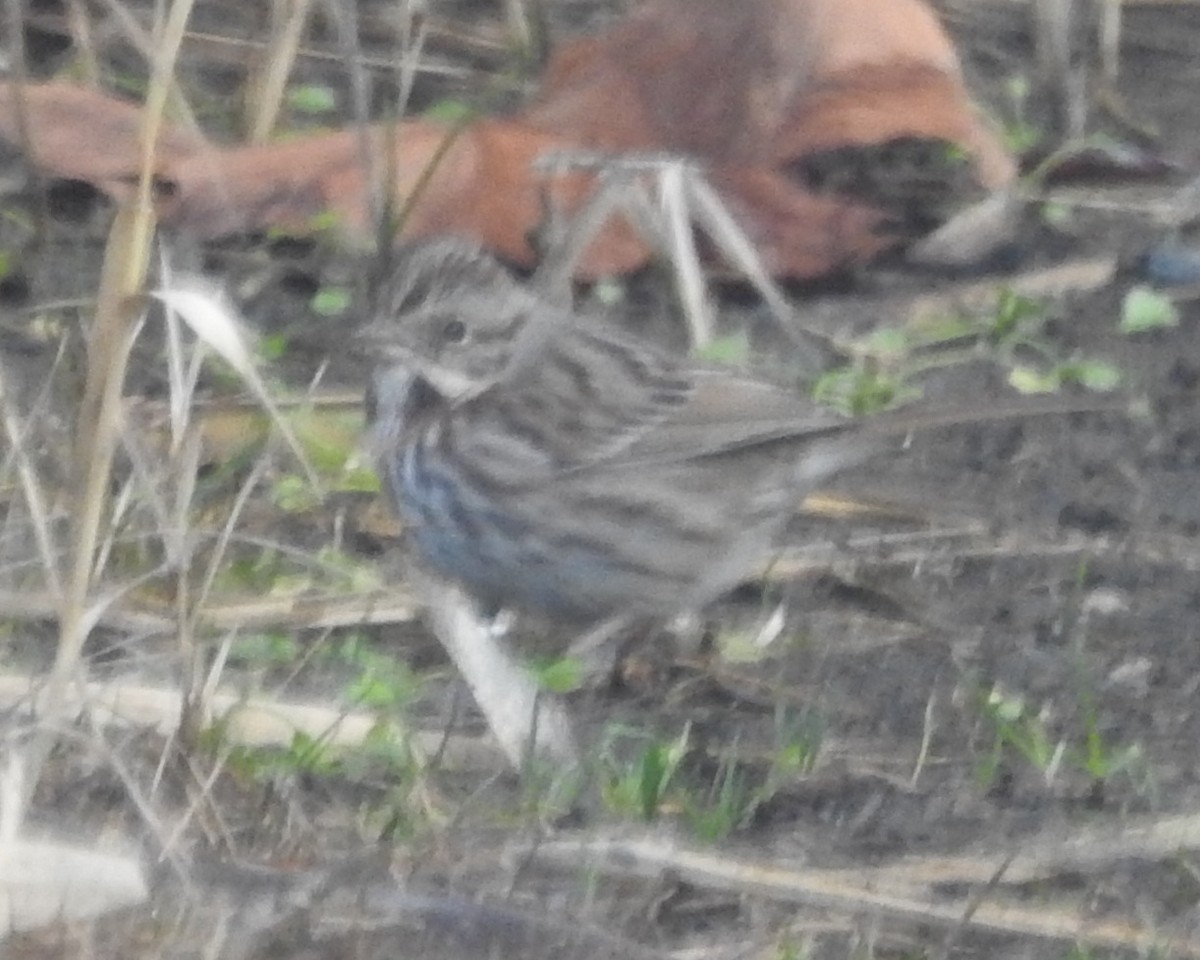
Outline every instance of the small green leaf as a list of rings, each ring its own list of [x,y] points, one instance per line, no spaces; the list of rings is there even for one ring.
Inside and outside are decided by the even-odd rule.
[[[1115,390],[1121,385],[1122,377],[1120,369],[1114,365],[1104,361],[1079,361],[1063,365],[1059,369],[1060,379],[1064,382],[1075,382],[1093,391],[1104,392]]]
[[[294,86],[288,93],[288,102],[291,108],[302,113],[313,114],[327,113],[335,110],[337,106],[337,100],[334,91],[328,86],[316,84]]]
[[[348,310],[351,303],[351,293],[348,288],[337,286],[324,287],[312,298],[310,305],[314,312],[322,316],[332,317],[342,315]]]
[[[951,342],[967,338],[977,338],[981,333],[981,326],[978,320],[965,314],[944,314],[922,318],[902,332],[907,340],[906,349],[911,351],[914,346],[935,345]]]
[[[368,709],[388,709],[405,705],[411,698],[410,692],[404,685],[398,685],[396,678],[378,675],[373,673],[364,673],[349,686],[347,695],[351,702]]]
[[[353,467],[345,471],[335,482],[334,489],[344,493],[379,493],[382,489],[378,474],[372,469],[365,467]]]
[[[308,220],[308,227],[312,232],[317,233],[336,230],[342,222],[341,214],[337,211],[333,210],[326,210],[313,215]]]
[[[876,371],[848,367],[831,371],[821,376],[813,388],[813,396],[818,402],[852,415],[860,415],[876,412],[888,407],[901,399],[911,398],[919,393]]]
[[[332,754],[324,740],[299,731],[294,733],[285,758],[294,765],[294,770],[298,772],[321,773],[331,773],[335,768],[335,762]]]
[[[230,654],[233,659],[249,664],[282,664],[294,662],[300,655],[299,645],[293,635],[275,632],[242,635],[232,645]]]
[[[662,796],[669,781],[669,748],[662,744],[652,744],[643,754],[640,767],[639,790],[640,810],[644,820],[652,820],[657,814]]]
[[[717,363],[735,365],[745,364],[749,355],[750,349],[748,337],[744,331],[724,337],[717,338],[696,350],[696,356],[703,361]]]
[[[312,589],[315,585],[314,575],[306,571],[298,571],[294,572],[282,572],[275,577],[268,588],[264,593],[265,596],[282,597],[293,597]]]
[[[1008,288],[1004,288],[999,293],[991,334],[995,340],[1002,341],[1007,337],[1025,331],[1029,321],[1042,321],[1045,316],[1045,307],[1043,303],[1033,298],[1019,294]]]
[[[357,453],[359,445],[359,433],[351,428],[345,419],[323,410],[299,409],[290,416],[290,423],[301,446],[310,463],[319,470],[328,473],[340,473],[352,455]]]
[[[476,115],[477,111],[465,101],[456,99],[444,99],[436,102],[427,108],[421,116],[426,119],[447,123],[455,123],[467,121]]]
[[[1047,225],[1061,229],[1066,227],[1074,221],[1074,210],[1066,204],[1053,202],[1045,202],[1041,208],[1041,218]]]
[[[748,630],[724,629],[718,635],[716,643],[723,662],[731,664],[751,664],[760,662],[776,653],[766,646],[756,642],[756,634]]]
[[[1022,103],[1030,97],[1031,85],[1029,79],[1023,74],[1016,73],[1009,76],[1004,84],[1005,92],[1013,102]]]
[[[623,302],[626,298],[626,289],[623,283],[613,278],[603,278],[592,284],[591,297],[604,306],[612,307]]]
[[[319,506],[320,501],[316,496],[311,486],[305,478],[294,474],[289,474],[279,478],[273,489],[274,500],[279,507],[286,512],[304,512]]]
[[[328,546],[318,551],[317,557],[329,574],[340,574],[345,586],[352,591],[361,593],[377,588],[381,585],[378,572],[374,566],[350,555],[332,546]]]
[[[280,359],[286,351],[289,341],[288,334],[280,332],[261,336],[257,342],[257,348],[260,358],[266,361],[275,361]]]
[[[563,657],[535,665],[535,676],[540,686],[548,692],[562,694],[573,692],[582,686],[584,675],[584,664],[576,658]]]
[[[1131,288],[1124,297],[1119,328],[1122,333],[1133,334],[1161,328],[1176,327],[1179,323],[1179,312],[1174,303],[1166,296],[1145,286],[1139,285]]]
[[[885,327],[875,331],[867,338],[865,349],[868,354],[881,358],[892,359],[907,356],[911,351],[911,342],[909,334],[904,329]]]
[[[999,693],[993,693],[989,699],[989,704],[993,713],[998,719],[1006,722],[1013,723],[1021,719],[1025,713],[1025,705],[1023,699],[1018,696],[1007,697]]]
[[[1029,152],[1043,140],[1043,134],[1038,129],[1029,123],[1017,122],[1006,126],[1002,130],[1002,140],[1009,151],[1015,154],[1024,154]]]
[[[1060,388],[1061,384],[1059,377],[1053,373],[1049,374],[1032,367],[1021,365],[1016,365],[1010,371],[1008,377],[1009,385],[1022,394],[1038,394],[1055,392]]]
[[[33,219],[29,214],[24,211],[10,207],[5,207],[0,212],[0,220],[7,225],[23,231],[32,231],[34,227]]]

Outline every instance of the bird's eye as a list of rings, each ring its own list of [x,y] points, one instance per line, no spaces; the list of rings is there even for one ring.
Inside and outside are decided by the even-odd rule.
[[[462,344],[467,338],[467,329],[465,324],[461,320],[455,319],[451,319],[446,322],[442,329],[442,338],[445,343],[452,344]]]

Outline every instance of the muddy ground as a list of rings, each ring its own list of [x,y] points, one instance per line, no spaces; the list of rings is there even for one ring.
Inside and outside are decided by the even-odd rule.
[[[1200,305],[1177,289],[1178,326],[1129,335],[1117,327],[1141,249],[1167,240],[1153,209],[1200,168],[1200,6],[1130,4],[1118,88],[1128,123],[1094,105],[1088,122],[1168,158],[1176,172],[1128,184],[1064,188],[1052,198],[1059,217],[1032,216],[1015,244],[1018,266],[1002,277],[885,265],[829,289],[793,291],[810,322],[842,335],[903,323],[916,299],[984,283],[1018,289],[1045,268],[1120,258],[1120,271],[1066,268],[1030,311],[1031,349],[968,336],[912,358],[937,360],[919,380],[930,403],[1000,403],[1013,358],[1105,361],[1118,369],[1132,409],[931,431],[838,489],[876,508],[846,523],[804,517],[764,587],[748,588],[715,613],[707,648],[667,658],[664,644],[643,645],[614,684],[569,697],[593,757],[592,777],[566,809],[551,803],[538,778],[504,774],[494,759],[459,762],[392,749],[333,756],[300,748],[242,751],[212,735],[187,750],[146,731],[81,727],[55,755],[34,799],[35,829],[135,846],[157,876],[150,903],[104,920],[38,931],[6,944],[19,957],[623,957],[670,950],[681,956],[1082,956],[1199,953],[1200,589]],[[77,298],[95,292],[107,209],[91,199],[75,210],[57,204],[45,244],[26,243],[1,289],[2,359],[37,435],[52,487],[78,382]],[[473,737],[482,727],[431,638],[415,623],[325,628],[287,622],[243,633],[283,644],[285,661],[235,656],[227,683],[339,708],[376,654],[409,664],[421,681],[398,710],[413,727]],[[349,255],[258,240],[208,250],[259,330],[289,338],[273,375],[299,389],[321,371],[320,389],[357,392],[365,370],[344,348],[352,315],[331,319],[311,310],[312,294],[362,267]],[[402,547],[368,511],[371,496],[346,494],[319,508],[284,514],[265,492],[245,520],[247,533],[315,553],[330,544],[403,591]],[[1004,115],[1015,77],[1032,78],[1032,50],[1007,4],[956,6],[945,11],[981,96]],[[96,675],[170,678],[180,655],[168,640],[105,624],[89,649]],[[13,668],[45,664],[55,636],[50,621],[13,616],[4,642]],[[418,104],[485,83],[504,64],[457,51],[462,73],[418,86]],[[139,347],[130,393],[162,396],[161,341],[150,335]],[[183,75],[209,92],[235,82],[193,47]],[[761,322],[744,291],[727,290],[729,323]],[[210,22],[252,32],[245,11],[200,5]],[[573,27],[599,16],[591,5],[561,3],[555,15]],[[752,642],[781,601],[787,616],[771,645]],[[33,50],[35,70],[50,71],[65,53],[48,41]],[[306,79],[344,83],[327,63],[303,61]],[[335,657],[350,635],[370,654]],[[229,480],[210,465],[212,503]],[[115,557],[114,580],[145,558]],[[500,14],[473,10],[474,30]],[[34,208],[29,190],[8,202]]]

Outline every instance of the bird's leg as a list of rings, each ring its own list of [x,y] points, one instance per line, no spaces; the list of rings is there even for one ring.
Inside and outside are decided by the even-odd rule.
[[[506,626],[498,616],[485,617],[470,597],[459,587],[438,581],[419,584],[431,628],[471,690],[492,731],[513,767],[520,771],[530,758],[548,758],[560,768],[573,769],[578,765],[578,753],[569,716],[560,701],[542,691],[533,675],[521,664],[505,642]]]
[[[702,646],[709,625],[698,613],[681,613],[665,625],[660,621],[632,615],[614,617],[603,621],[589,629],[572,643],[566,655],[582,663],[582,677],[589,682],[613,677],[619,664],[626,666],[623,662],[631,647],[640,645],[647,640],[655,641],[656,647],[661,647],[662,642],[669,642],[676,653],[695,654]]]
[[[611,677],[621,650],[620,639],[628,627],[634,622],[634,618],[627,616],[617,616],[604,620],[589,629],[571,643],[566,655],[581,662],[583,678],[590,680]]]

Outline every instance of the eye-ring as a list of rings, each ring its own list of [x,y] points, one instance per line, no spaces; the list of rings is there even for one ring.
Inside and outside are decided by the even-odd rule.
[[[467,329],[465,324],[461,320],[455,319],[450,319],[444,325],[442,329],[442,338],[444,342],[452,344],[462,344],[467,338]]]

